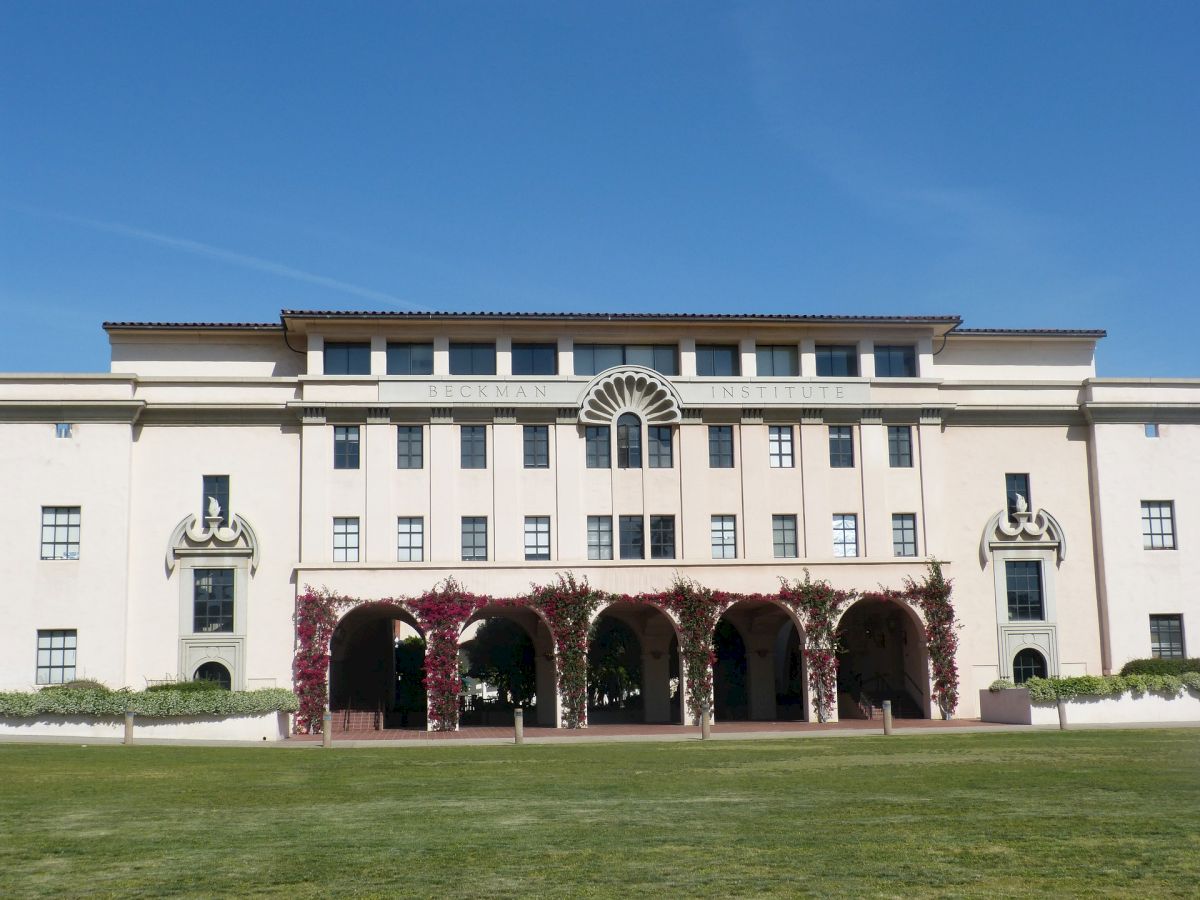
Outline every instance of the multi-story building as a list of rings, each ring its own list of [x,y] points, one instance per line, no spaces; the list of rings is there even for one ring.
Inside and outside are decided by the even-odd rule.
[[[511,597],[566,571],[616,595],[659,591],[678,575],[727,592],[769,592],[805,573],[846,589],[872,589],[922,577],[929,557],[943,561],[960,624],[961,715],[977,715],[976,691],[998,677],[1109,672],[1131,657],[1186,654],[1188,629],[1200,620],[1200,555],[1188,548],[1200,504],[1200,380],[1097,379],[1093,351],[1103,331],[969,330],[955,317],[283,312],[279,324],[107,323],[113,359],[110,374],[0,375],[0,444],[6,513],[0,518],[0,568],[8,588],[0,639],[0,690],[87,677],[136,688],[163,678],[217,677],[240,689],[291,684],[294,598],[308,585],[363,599],[417,595],[449,576],[476,593]],[[742,604],[729,611],[722,655],[742,653],[741,683],[717,714],[765,719],[808,715],[797,625],[780,609]],[[842,619],[844,689],[907,695],[915,712],[936,716],[918,618],[855,606]],[[394,623],[350,614],[334,639],[333,705],[392,702]],[[605,611],[636,636],[643,662],[640,715],[662,722],[678,716],[676,645],[669,616],[617,606]],[[555,720],[552,649],[531,615],[542,721]]]

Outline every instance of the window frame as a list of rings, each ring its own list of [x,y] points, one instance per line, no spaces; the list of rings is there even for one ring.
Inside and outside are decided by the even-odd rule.
[[[523,459],[523,468],[528,469],[548,469],[550,465],[549,440],[549,425],[530,425],[522,425]]]
[[[397,425],[397,469],[404,470],[424,470],[424,425],[406,425]]]
[[[768,345],[756,345],[756,371],[758,377],[799,377],[799,354],[797,345],[787,344],[780,344]],[[785,371],[779,371],[779,363],[783,357]],[[769,366],[764,366],[765,359],[770,361]],[[767,367],[771,371],[764,371]]]
[[[558,372],[558,348],[556,343],[538,342],[512,342],[510,350],[511,374],[515,376],[556,376]],[[549,366],[544,365],[548,353]],[[528,360],[524,359],[528,354]]]
[[[1046,677],[1049,673],[1049,663],[1044,653],[1034,647],[1023,647],[1013,655],[1012,668],[1013,682],[1018,685],[1024,684],[1030,677]],[[1036,664],[1031,665],[1018,662],[1029,654],[1035,655],[1041,661],[1040,665]],[[1040,669],[1041,675],[1037,674]]]
[[[915,558],[918,554],[918,545],[916,529],[916,513],[893,513],[891,517],[892,527],[893,555],[898,558]],[[911,552],[905,552],[911,549]]]
[[[1175,525],[1174,500],[1140,500],[1143,545],[1143,549],[1152,551],[1163,550],[1178,550],[1177,530]]]
[[[674,429],[669,425],[646,425],[647,457],[648,467],[658,469],[673,469],[673,443]]]
[[[918,359],[915,345],[901,344],[876,344],[873,351],[876,377],[899,378],[915,378],[918,374]],[[898,366],[902,371],[894,371]]]
[[[236,568],[216,566],[192,569],[192,634],[236,634]],[[202,581],[211,582],[206,586],[207,596],[205,600],[200,597]],[[228,598],[221,596],[213,596],[219,587],[222,593],[228,588]],[[200,610],[202,602],[206,606],[202,617]],[[217,583],[217,573],[220,573],[220,584]],[[212,625],[212,627],[200,627],[202,622],[206,626]],[[221,627],[227,623],[228,627]]]
[[[207,518],[209,497],[214,497],[219,504],[221,516],[220,527],[227,527],[230,523],[230,475],[202,475],[202,495],[201,512],[202,518]]]
[[[1150,646],[1150,654],[1152,658],[1175,659],[1186,659],[1186,638],[1182,613],[1171,613],[1169,614],[1149,614]],[[1166,639],[1162,636],[1162,631],[1178,633],[1178,643],[1170,639],[1170,633]],[[1171,648],[1167,652],[1163,652],[1165,647]],[[1165,628],[1162,626],[1175,626]]]
[[[585,427],[584,435],[585,441],[585,467],[589,469],[612,469],[612,452],[611,426],[607,425],[598,426],[590,425]]]
[[[369,376],[371,372],[371,346],[369,341],[325,341],[322,351],[323,376]],[[344,368],[346,371],[330,371],[330,360],[338,362],[333,368]],[[343,355],[339,361],[338,354]]]
[[[889,468],[913,468],[914,462],[912,425],[887,425],[887,431]]]
[[[855,468],[854,426],[850,425],[828,425],[829,454],[829,467],[835,469],[839,468],[850,469]]]
[[[616,423],[617,469],[642,469],[642,418],[635,413],[631,412],[624,412],[618,418]]]
[[[833,534],[833,558],[859,558],[859,542],[857,513],[835,513],[832,518]]]
[[[618,521],[619,558],[623,560],[628,559],[645,559],[645,527],[643,515],[620,515]]]
[[[780,559],[798,559],[798,518],[796,514],[772,514],[772,536],[773,558]]]
[[[81,553],[81,506],[41,506],[40,559],[44,561],[78,561]],[[46,555],[49,546],[51,555]],[[46,521],[49,514],[51,521]],[[65,520],[59,521],[62,516]]]
[[[524,543],[525,561],[547,561],[551,559],[550,516],[524,516]],[[531,535],[534,540],[531,545]]]
[[[710,518],[710,544],[713,559],[737,559],[737,548],[736,515],[730,514],[712,514]]]
[[[1045,576],[1041,559],[1016,558],[1004,560],[1004,574],[1005,596],[1009,623],[1040,622],[1047,621],[1048,605]],[[1036,606],[1028,599],[1023,599],[1021,595],[1031,595],[1030,584],[1035,584],[1037,593]],[[1037,574],[1035,580],[1030,583],[1030,572]],[[1021,586],[1017,579],[1024,577],[1025,586]],[[1017,574],[1018,566],[1020,571],[1026,572],[1024,576]]]
[[[449,345],[449,374],[456,376],[496,376],[496,342],[460,341],[451,341]],[[466,363],[466,370],[462,367]]]
[[[460,527],[460,541],[462,561],[486,562],[489,558],[488,549],[488,516],[462,516]],[[472,538],[468,544],[468,537]]]
[[[768,429],[769,467],[773,469],[789,469],[795,467],[794,436],[794,428],[790,425],[769,425]]]
[[[696,373],[697,377],[712,377],[719,378],[740,377],[741,371],[740,349],[738,344],[696,344],[695,349]],[[721,371],[727,367],[728,371]]]
[[[586,522],[587,534],[587,559],[592,560],[612,560],[614,556],[613,535],[613,523],[611,515],[589,515]],[[607,549],[607,555],[603,554]]]
[[[1031,494],[1031,478],[1029,473],[1005,473],[1005,489],[1007,514],[1010,522],[1015,522],[1016,506],[1015,497],[1019,492],[1026,502],[1027,511],[1031,512],[1033,508]]]
[[[649,520],[649,547],[651,559],[676,559],[676,532],[674,515],[650,515]]]
[[[847,378],[860,376],[861,368],[859,357],[859,350],[857,345],[836,344],[816,344],[815,350],[816,377],[831,378]],[[845,372],[836,371],[841,368],[846,368]]]
[[[35,685],[45,685],[64,684],[77,679],[78,629],[37,629],[35,649]],[[56,665],[55,652],[59,654]],[[55,646],[55,641],[59,641],[59,646]],[[57,672],[58,680],[53,677]]]
[[[733,425],[708,425],[709,454],[709,468],[730,469],[735,468],[735,461],[733,430]]]
[[[386,367],[386,374],[390,376],[424,376],[433,374],[434,358],[433,342],[408,342],[388,341],[385,349]],[[417,348],[428,349],[428,365],[420,365],[425,359],[414,359],[414,352]]]
[[[487,426],[480,424],[461,424],[459,428],[460,450],[460,468],[466,470],[487,470]]]
[[[424,516],[397,516],[397,562],[424,562]],[[407,546],[402,542],[405,536],[409,537]],[[413,539],[415,535],[417,539],[414,545]],[[417,527],[413,528],[414,522]]]
[[[360,518],[356,516],[334,516],[333,521],[332,561],[336,563],[360,562],[361,546],[361,525]]]

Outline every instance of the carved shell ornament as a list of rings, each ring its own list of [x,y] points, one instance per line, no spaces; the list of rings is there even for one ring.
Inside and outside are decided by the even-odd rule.
[[[637,414],[648,424],[662,424],[679,422],[682,418],[680,397],[668,380],[655,370],[638,366],[623,366],[600,373],[587,385],[580,399],[580,421],[589,424],[611,424],[621,413],[632,412]]]

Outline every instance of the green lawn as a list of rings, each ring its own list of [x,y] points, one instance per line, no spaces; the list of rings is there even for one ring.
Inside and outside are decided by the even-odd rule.
[[[0,745],[0,896],[109,894],[506,896],[659,894],[663,895],[1026,896],[1032,895],[1193,896],[1200,890],[1200,730],[1167,730],[914,735],[765,741],[320,750]]]

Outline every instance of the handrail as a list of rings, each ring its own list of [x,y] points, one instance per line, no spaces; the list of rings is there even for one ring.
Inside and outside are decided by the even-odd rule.
[[[915,688],[918,698],[924,699],[925,695],[925,690],[910,676],[905,669],[904,674],[905,679]]]

